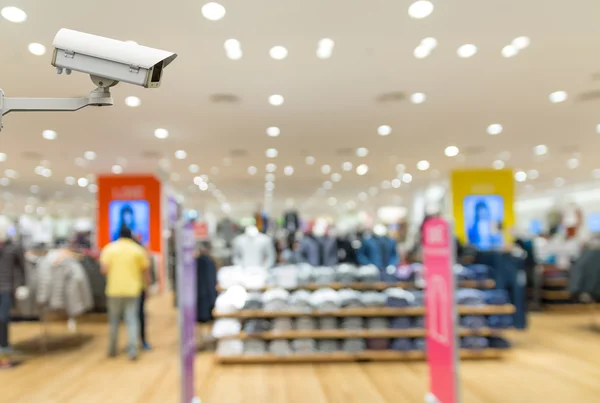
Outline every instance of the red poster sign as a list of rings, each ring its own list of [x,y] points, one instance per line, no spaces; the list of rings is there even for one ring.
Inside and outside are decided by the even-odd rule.
[[[427,403],[458,403],[458,373],[456,327],[456,309],[454,292],[453,257],[453,239],[449,224],[441,218],[432,218],[425,223],[423,230],[423,259],[425,268],[426,292],[426,323],[427,333],[426,340],[427,356],[430,378],[430,392],[426,399]]]
[[[204,240],[208,239],[208,224],[205,222],[195,222],[194,225],[194,230],[195,238],[198,240]]]

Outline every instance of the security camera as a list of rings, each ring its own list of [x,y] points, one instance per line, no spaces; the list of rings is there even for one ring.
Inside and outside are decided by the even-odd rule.
[[[114,86],[119,82],[124,82],[150,88],[156,88],[160,86],[164,69],[178,56],[171,52],[139,45],[132,42],[126,42],[63,28],[56,35],[53,42],[54,50],[51,64],[56,67],[59,74],[64,73],[69,74],[74,71],[90,74],[93,82],[100,88],[106,88]]]

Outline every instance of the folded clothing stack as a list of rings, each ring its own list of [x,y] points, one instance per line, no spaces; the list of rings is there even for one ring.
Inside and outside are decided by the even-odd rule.
[[[366,319],[366,327],[369,329],[374,329],[372,330],[381,329],[389,329],[390,325],[389,321],[387,318],[383,317],[371,317]]]
[[[317,310],[323,311],[327,311],[336,310],[340,308],[340,301],[338,293],[334,290],[330,288],[322,288],[312,293],[310,302],[313,308]]]
[[[413,318],[413,327],[418,328],[425,328],[425,317],[423,316],[418,316]]]
[[[413,342],[415,349],[415,350],[424,351],[426,350],[426,343],[424,338],[415,338]]]
[[[343,289],[338,291],[339,300],[340,304],[340,307],[345,308],[354,308],[363,306],[360,292],[352,289]]]
[[[392,340],[391,347],[392,350],[401,351],[408,351],[415,350],[415,346],[413,340],[409,338],[397,338]]]
[[[464,305],[475,306],[486,305],[486,295],[483,291],[474,289],[459,289],[456,293],[456,300],[458,305]]]
[[[232,286],[218,296],[215,302],[215,307],[214,309],[216,313],[222,313],[220,314],[230,313],[234,312],[243,308],[247,299],[247,291],[241,286],[236,285]]]
[[[289,300],[289,292],[282,288],[276,288],[265,291],[262,295],[262,300],[265,311],[281,311],[288,310],[290,307],[288,302]]]
[[[269,343],[268,349],[271,354],[278,356],[288,356],[294,354],[292,349],[291,344],[288,340],[274,340]]]
[[[390,339],[388,338],[369,338],[371,339],[367,339],[366,343],[369,350],[389,350],[390,348]]]
[[[233,340],[219,340],[217,344],[216,354],[219,356],[225,356],[223,357],[232,356],[238,356],[243,354],[244,350],[244,344],[241,340],[237,340],[231,339]]]
[[[475,350],[480,349],[484,349],[489,347],[489,342],[486,337],[474,336],[461,337],[460,344],[461,348]]]
[[[317,351],[317,347],[315,339],[292,339],[292,345],[293,349],[296,354],[313,354]]]
[[[465,315],[460,318],[460,326],[464,328],[471,329],[481,329],[486,327],[487,323],[485,316],[481,315]]]
[[[513,315],[490,315],[487,319],[487,326],[492,329],[505,329],[513,327],[514,323],[513,322]]]
[[[358,269],[357,278],[358,282],[376,282],[380,281],[380,271],[376,266],[372,265],[363,266]]]
[[[212,330],[212,336],[216,338],[220,338],[229,337],[237,335],[241,332],[242,326],[241,321],[237,319],[227,318],[222,318],[215,321]]]
[[[348,339],[344,339],[342,342],[342,349],[344,352],[351,353],[358,353],[364,351],[366,348],[366,344],[365,339],[361,339],[349,338]]]
[[[267,351],[267,344],[264,340],[250,339],[245,341],[244,342],[244,355],[265,355]]]
[[[323,353],[332,353],[336,352],[340,350],[340,348],[338,340],[330,339],[322,339],[317,342],[317,348],[318,352]]]
[[[405,307],[414,306],[415,302],[415,298],[414,294],[401,288],[393,287],[395,288],[389,288],[384,291],[384,293],[386,296],[386,306],[391,307]]]
[[[236,266],[227,266],[220,268],[217,272],[217,282],[223,289],[227,289],[235,285],[240,285],[242,284],[241,280],[243,276],[243,271],[242,267]]]
[[[338,329],[338,318],[334,317],[321,317],[319,318],[318,319],[318,323],[319,329],[324,330],[333,330]]]
[[[361,317],[346,317],[341,320],[341,328],[345,330],[360,330],[364,329],[364,319]]]
[[[393,329],[409,329],[413,327],[414,323],[411,317],[395,317],[390,320],[390,327]]]
[[[507,290],[488,290],[484,292],[485,300],[486,304],[491,305],[502,305],[509,304],[510,302]]]
[[[310,317],[300,317],[295,320],[295,329],[299,331],[312,331],[316,329],[317,329],[317,322],[316,318]]]
[[[293,292],[290,296],[290,308],[293,310],[303,312],[308,312],[312,311],[311,298],[311,293],[305,290],[300,290]]]
[[[304,285],[309,284],[314,282],[313,268],[309,264],[303,263],[297,265],[297,281],[299,285]]]
[[[501,349],[507,349],[511,347],[511,343],[509,341],[502,337],[490,337],[488,338],[489,342],[489,346],[490,348]]]
[[[251,292],[247,294],[247,298],[244,305],[243,309],[246,310],[258,310],[263,309],[262,293],[258,292]]]
[[[275,332],[288,332],[293,330],[293,322],[292,318],[284,317],[280,318],[275,318],[272,322],[272,331]]]
[[[361,293],[361,302],[363,306],[368,307],[381,307],[385,306],[386,300],[387,299],[386,295],[380,292],[372,291],[366,291]]]
[[[264,319],[250,319],[245,322],[243,328],[244,332],[251,335],[254,334],[259,334],[271,330],[272,323],[268,320]]]
[[[314,267],[313,270],[314,282],[317,284],[325,285],[336,282],[336,270],[332,267]]]
[[[247,267],[243,268],[242,275],[240,280],[240,284],[248,290],[260,290],[265,288],[267,284],[267,280],[270,272],[266,269],[261,267]]]
[[[352,265],[346,264],[342,264],[336,268],[336,273],[337,281],[346,284],[351,283],[357,281],[358,275],[358,268]]]
[[[271,269],[270,283],[282,288],[287,289],[293,289],[298,288],[299,283],[298,272],[298,267],[294,265],[283,265]]]

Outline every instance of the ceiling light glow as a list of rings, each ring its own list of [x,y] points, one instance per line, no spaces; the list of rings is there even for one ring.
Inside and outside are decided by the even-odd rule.
[[[121,174],[123,172],[123,168],[119,165],[113,165],[111,168],[111,172],[114,174]]]
[[[331,172],[331,167],[328,165],[323,165],[321,168],[321,172],[326,175],[330,174]]]
[[[426,96],[424,93],[420,93],[420,92],[418,93],[413,93],[410,98],[412,103],[415,104],[420,104],[426,101]]]
[[[257,172],[257,168],[254,166],[249,166],[247,170],[247,173],[250,175],[255,175]]]
[[[277,168],[275,164],[271,163],[270,163],[266,165],[266,171],[271,173],[275,172]]]
[[[42,137],[47,140],[53,140],[57,138],[57,134],[56,131],[52,130],[44,130],[42,133]]]
[[[89,161],[91,161],[95,160],[97,156],[95,152],[91,151],[86,151],[84,154],[84,158]]]
[[[360,164],[356,169],[356,173],[361,176],[362,176],[368,173],[369,169],[367,165],[365,164]]]
[[[169,134],[168,130],[161,128],[157,128],[154,133],[156,138],[161,139],[165,139],[169,137]]]
[[[316,159],[315,158],[311,156],[307,156],[305,160],[306,164],[309,165],[314,165],[316,161]]]
[[[432,2],[425,0],[418,0],[410,5],[408,9],[408,13],[411,18],[420,19],[428,17],[434,10],[434,6]]]
[[[367,156],[369,151],[368,150],[367,148],[361,147],[356,150],[356,155],[359,157],[365,157]]]
[[[282,46],[275,46],[270,49],[269,53],[271,57],[272,58],[276,60],[282,60],[286,58],[288,54],[288,52],[286,48]]]
[[[26,21],[28,15],[24,11],[16,7],[9,6],[4,8],[0,11],[0,15],[7,20],[14,23],[20,23]]]
[[[293,175],[294,171],[294,168],[291,166],[286,166],[284,169],[284,173],[286,176],[290,176]]]
[[[281,132],[279,128],[277,127],[268,127],[266,131],[267,135],[271,137],[275,137],[279,136]]]
[[[274,95],[270,95],[268,99],[269,104],[273,105],[274,106],[279,106],[283,104],[284,102],[284,98],[282,95],[276,94],[272,94]]]
[[[459,148],[455,146],[447,146],[444,152],[446,156],[451,157],[453,157],[459,154]]]
[[[342,169],[347,172],[351,171],[353,167],[353,164],[350,162],[344,162],[342,165]]]
[[[519,182],[524,182],[527,178],[527,174],[523,171],[517,171],[514,176],[516,181]]]
[[[278,155],[278,150],[274,148],[270,148],[266,150],[265,154],[267,158],[276,158]]]
[[[420,46],[424,47],[430,50],[432,50],[436,48],[438,44],[438,40],[432,37],[426,37],[428,38],[424,38],[420,43]]]
[[[415,48],[413,53],[415,58],[419,59],[423,59],[430,55],[431,50],[428,48],[422,45],[419,46]]]
[[[407,173],[406,173],[402,175],[402,181],[405,183],[411,183],[413,178],[411,174]]]
[[[534,180],[538,178],[539,176],[539,171],[532,169],[527,172],[527,178]]]
[[[544,155],[548,153],[548,148],[547,146],[542,144],[543,145],[536,145],[533,149],[534,154],[538,156]]]
[[[567,160],[567,167],[570,169],[576,169],[580,164],[580,162],[578,158],[571,158]]]
[[[426,160],[422,160],[417,163],[417,169],[423,171],[424,171],[430,168],[430,163]]]
[[[82,177],[77,180],[77,184],[81,187],[87,187],[89,183],[88,179]]]
[[[557,91],[550,94],[549,97],[550,102],[555,103],[559,103],[564,102],[568,98],[568,94],[564,91]]]
[[[501,52],[502,56],[506,58],[510,58],[515,56],[518,54],[519,50],[513,45],[508,45],[504,47],[503,48]]]
[[[496,135],[500,134],[503,130],[503,128],[501,124],[496,123],[488,126],[487,131],[488,134],[491,135]]]
[[[477,48],[478,47],[473,44],[467,44],[460,46],[457,51],[458,56],[462,58],[469,58],[473,56],[477,53]]]
[[[522,50],[526,48],[530,45],[530,38],[525,36],[521,36],[516,38],[512,41],[512,46],[519,50]]]
[[[331,180],[334,182],[340,182],[342,178],[342,175],[338,173],[335,173],[331,175]]]
[[[214,2],[210,2],[203,5],[201,11],[203,16],[207,19],[211,21],[216,21],[220,20],[225,16],[226,12],[225,7],[218,3]]]
[[[384,136],[391,134],[392,130],[392,128],[388,125],[382,125],[378,127],[377,131],[379,135]]]
[[[505,165],[504,161],[500,160],[496,160],[492,162],[492,167],[497,170],[503,169],[505,166]]]
[[[400,188],[402,183],[401,180],[396,178],[397,179],[393,179],[391,182],[392,187],[398,189],[396,188]]]
[[[37,43],[29,43],[28,48],[29,52],[33,54],[33,55],[40,56],[45,54],[46,53],[46,49],[44,45]]]
[[[139,107],[141,104],[141,99],[135,96],[129,96],[125,98],[125,104],[130,107]]]
[[[182,160],[186,158],[187,156],[187,152],[184,150],[177,150],[174,155],[175,155],[175,158],[178,159]]]

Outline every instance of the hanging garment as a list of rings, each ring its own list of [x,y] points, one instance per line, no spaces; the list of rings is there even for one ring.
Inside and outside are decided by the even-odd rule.
[[[300,222],[298,214],[296,211],[289,211],[284,214],[284,227],[288,232],[293,233],[294,233],[300,229]]]
[[[90,256],[83,256],[80,261],[80,263],[84,270],[88,278],[92,293],[94,307],[93,308],[94,312],[107,312],[107,300],[105,292],[106,286],[106,277],[101,273],[99,261]]]
[[[569,291],[574,295],[588,294],[595,301],[600,301],[600,249],[596,248],[589,248],[591,249],[586,249],[572,267],[570,280]]]
[[[350,240],[346,238],[337,238],[336,243],[338,254],[338,263],[345,263],[354,265],[358,265],[358,262],[356,252]]]
[[[238,227],[230,218],[226,218],[218,223],[217,228],[217,235],[222,238],[225,242],[227,247],[230,247],[234,239],[239,233]]]
[[[389,266],[397,267],[399,259],[396,249],[396,244],[390,237],[384,237],[370,236],[363,239],[361,247],[357,254],[357,258],[360,265],[368,265],[372,264],[376,266],[381,270],[385,269]]]
[[[334,266],[338,263],[337,248],[337,244],[335,239],[327,236],[321,237],[316,237],[312,235],[308,235],[302,239],[299,248],[300,255],[304,262],[306,262],[313,266]]]
[[[275,250],[270,238],[263,234],[258,234],[254,236],[243,234],[234,239],[233,244],[233,264],[244,267],[257,267],[270,268],[274,265],[276,257],[275,254]]]
[[[32,254],[27,254],[25,257],[25,269],[24,273],[25,277],[24,285],[28,288],[29,293],[26,299],[15,299],[13,305],[13,317],[26,318],[35,318],[39,316],[39,311],[36,298],[37,280],[37,263],[41,257],[36,256]]]
[[[196,278],[197,296],[197,305],[196,316],[197,322],[204,323],[209,322],[213,320],[212,312],[214,308],[217,296],[216,286],[217,284],[216,266],[212,258],[207,255],[200,255],[196,260],[197,274]]]
[[[0,292],[13,292],[16,286],[23,284],[25,280],[25,268],[24,255],[21,249],[16,245],[10,242],[7,242],[0,246]]]

